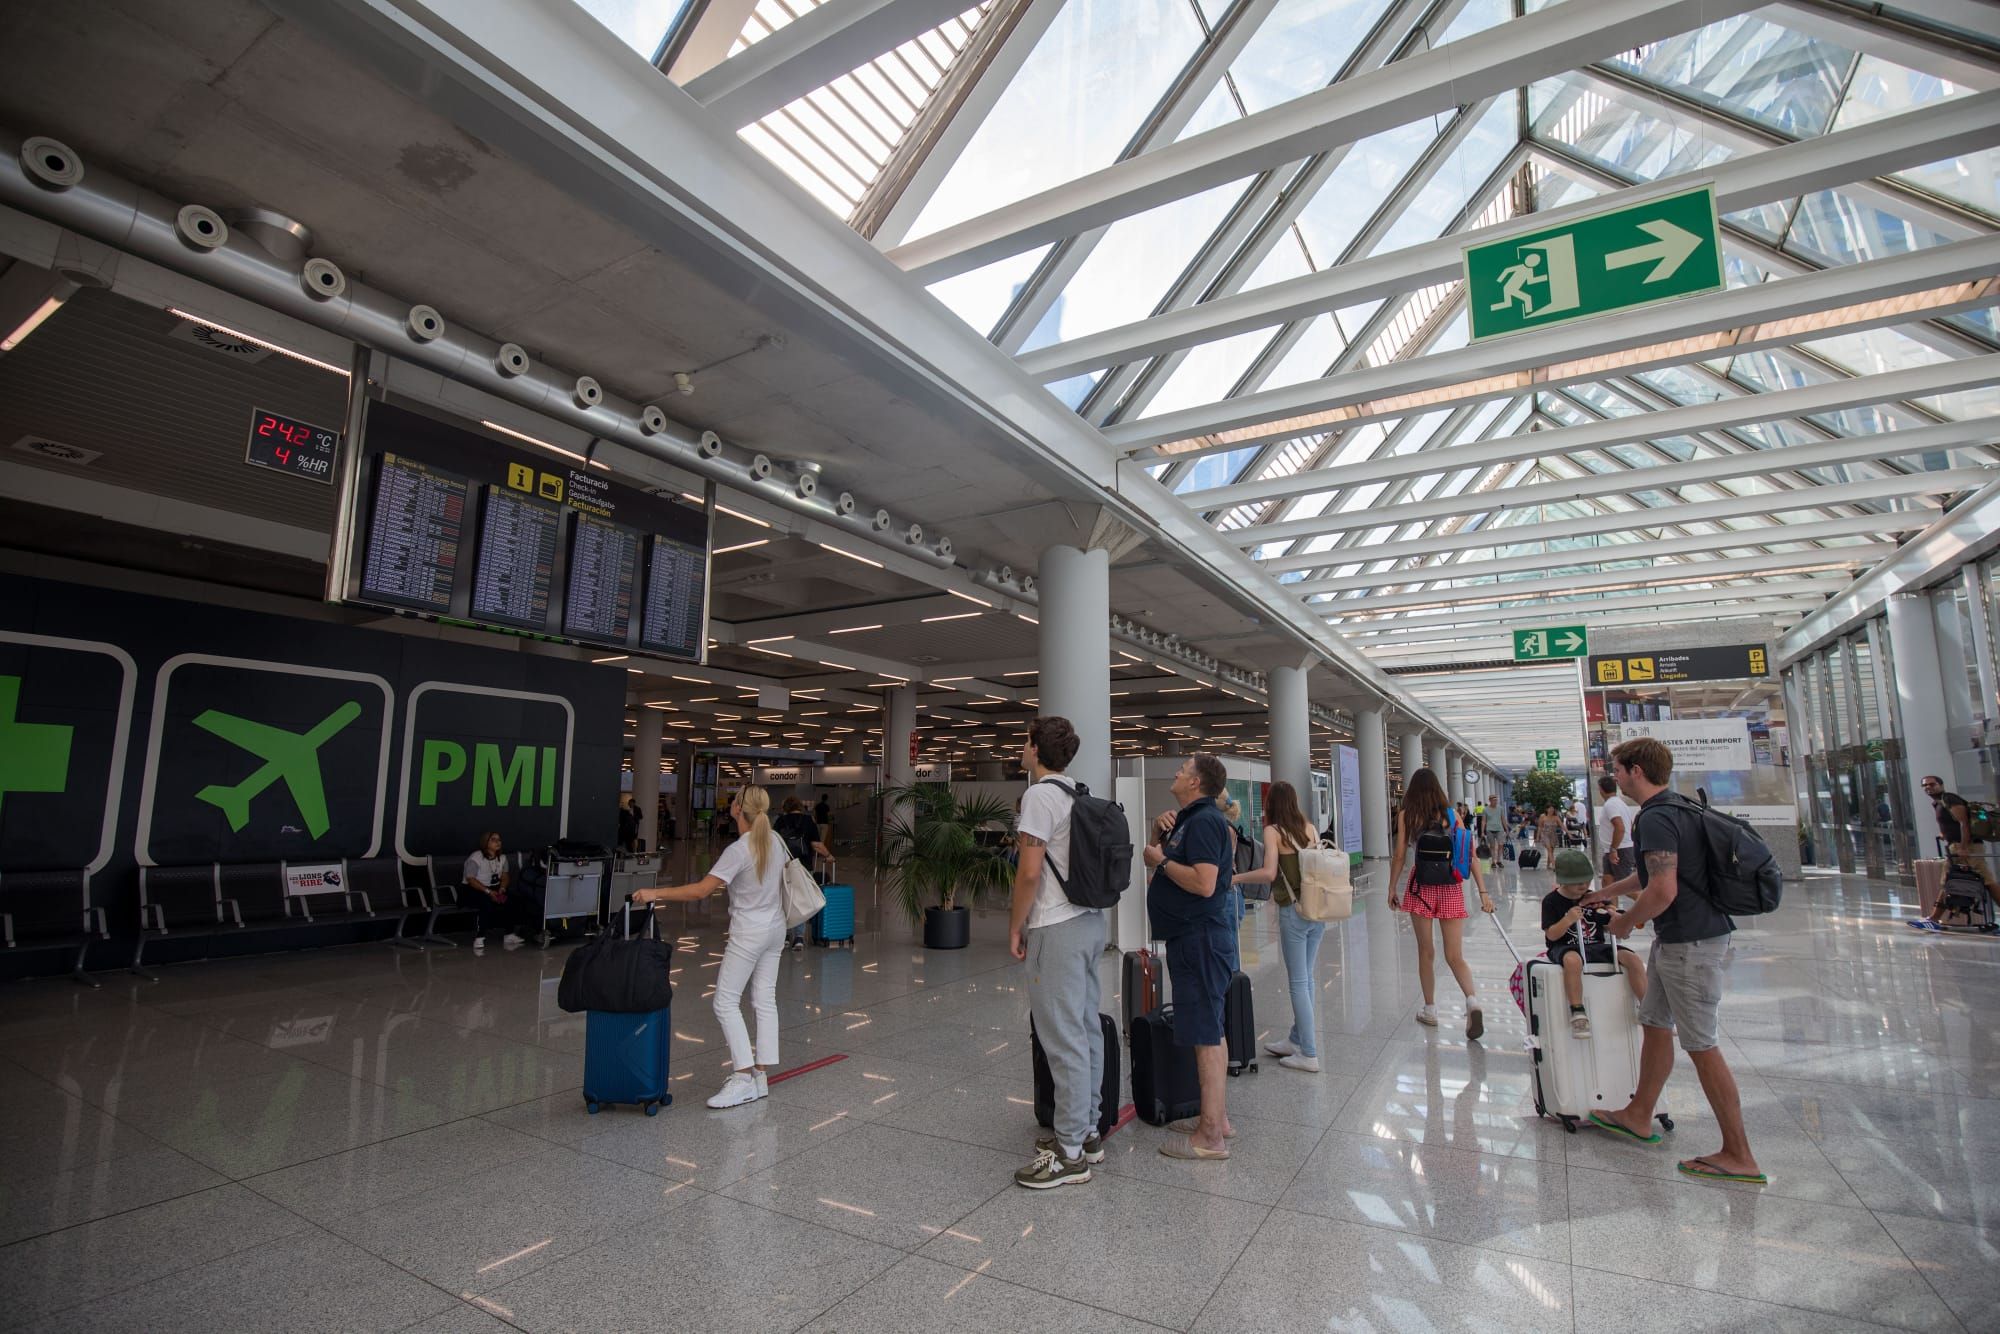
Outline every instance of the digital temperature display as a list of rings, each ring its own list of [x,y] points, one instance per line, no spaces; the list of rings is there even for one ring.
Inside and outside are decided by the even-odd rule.
[[[254,466],[282,471],[331,485],[334,461],[340,437],[337,431],[255,408],[246,450],[246,462]]]

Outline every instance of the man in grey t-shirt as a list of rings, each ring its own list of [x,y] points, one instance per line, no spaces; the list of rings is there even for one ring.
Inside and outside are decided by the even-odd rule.
[[[1707,850],[1700,813],[1668,790],[1673,755],[1657,738],[1637,738],[1621,744],[1612,754],[1612,773],[1622,794],[1640,806],[1633,825],[1638,867],[1635,875],[1605,885],[1585,903],[1613,902],[1619,895],[1637,893],[1637,902],[1613,917],[1607,930],[1621,941],[1643,923],[1653,922],[1656,934],[1647,971],[1647,991],[1637,1013],[1643,1036],[1638,1089],[1622,1110],[1591,1113],[1591,1124],[1612,1134],[1650,1144],[1661,1138],[1650,1129],[1655,1107],[1672,1069],[1675,1033],[1694,1065],[1723,1137],[1722,1150],[1678,1163],[1681,1174],[1696,1179],[1766,1184],[1748,1142],[1737,1085],[1719,1049],[1718,1016],[1733,922],[1710,901],[1707,880]]]

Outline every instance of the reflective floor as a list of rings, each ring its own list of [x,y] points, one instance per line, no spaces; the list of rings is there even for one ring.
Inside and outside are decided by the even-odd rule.
[[[1829,876],[1794,888],[1783,911],[1739,933],[1723,1027],[1768,1189],[1686,1182],[1672,1164],[1718,1146],[1714,1125],[1684,1059],[1667,1091],[1679,1130],[1655,1150],[1535,1119],[1521,1017],[1505,993],[1512,962],[1489,925],[1474,928],[1467,952],[1487,998],[1488,1036],[1468,1045],[1453,1003],[1440,1030],[1418,1028],[1411,930],[1375,895],[1326,941],[1319,976],[1323,1074],[1265,1068],[1228,1086],[1239,1137],[1226,1164],[1163,1159],[1163,1132],[1135,1122],[1113,1134],[1095,1181],[1044,1193],[1011,1185],[1034,1140],[1025,1001],[995,913],[978,917],[970,950],[928,954],[864,900],[857,949],[787,956],[780,985],[785,1067],[846,1057],[778,1084],[767,1102],[719,1113],[701,1105],[727,1065],[706,993],[719,963],[721,913],[681,909],[673,1106],[651,1120],[626,1107],[586,1116],[580,1097],[584,1021],[554,1006],[562,950],[406,953],[373,946],[168,968],[157,985],[114,975],[94,994],[54,980],[0,992],[0,1326],[91,1330],[1037,1330],[1791,1330],[2000,1327],[2000,943],[1907,930],[1910,903],[1867,881]],[[1242,947],[1264,1033],[1290,1024],[1285,978],[1268,906],[1246,921]],[[1533,939],[1544,872],[1500,896],[1517,942]]]

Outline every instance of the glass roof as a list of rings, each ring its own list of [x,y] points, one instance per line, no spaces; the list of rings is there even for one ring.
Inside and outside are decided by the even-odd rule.
[[[1001,238],[1080,197],[1111,201],[1090,225],[930,267],[927,289],[1284,586],[1385,662],[1505,657],[1511,618],[1492,590],[1519,585],[1522,604],[1549,612],[1571,601],[1616,625],[1651,578],[1677,620],[1704,613],[1793,622],[2000,467],[2000,375],[1951,376],[1952,364],[2000,352],[2000,282],[1966,283],[1951,251],[2000,227],[2000,147],[1938,159],[1925,119],[2000,88],[2000,30],[1975,34],[1907,9],[1818,4],[1803,32],[1776,6],[1621,50],[1610,24],[1570,43],[1600,52],[1577,68],[1450,106],[1454,78],[1480,64],[1481,35],[1504,23],[1587,23],[1590,10],[1524,0],[989,0],[742,130],[747,141],[884,250],[970,233]],[[1671,338],[1619,314],[1577,326],[1574,340],[1471,339],[1454,238],[1652,186],[1712,179],[1730,201],[1719,231],[1726,291],[1675,306]],[[1445,94],[1428,113],[1275,165],[1244,156],[1242,171],[1187,175],[1195,159],[1237,161],[1295,103],[1441,49],[1459,53],[1423,76]],[[680,1],[587,0],[586,7],[649,59],[671,44]],[[1808,172],[1772,176],[1758,159],[1812,139],[1845,144],[1859,131],[1897,136],[1895,149],[1827,153]],[[758,0],[732,47],[737,53],[810,8],[813,0]],[[1144,177],[1146,160],[1173,147],[1173,166]],[[1812,280],[1836,268],[1855,272],[1840,289]]]

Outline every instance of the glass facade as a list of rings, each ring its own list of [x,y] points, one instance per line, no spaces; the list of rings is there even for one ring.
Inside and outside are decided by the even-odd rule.
[[[2000,557],[1964,569],[1923,596],[1927,615],[1912,620],[1933,638],[1939,675],[1923,680],[1907,664],[1899,670],[1896,640],[1882,616],[1786,667],[1784,686],[1799,763],[1796,768],[1802,844],[1808,864],[1845,872],[1908,879],[1913,859],[1937,856],[1935,812],[1916,798],[1916,779],[1937,772],[1949,789],[1973,800],[1994,801],[2000,764],[2000,705],[1994,624],[2000,609]],[[1917,753],[1912,738],[1941,733],[1944,747],[1935,754]],[[1928,664],[1930,653],[1909,652],[1904,658]],[[1912,725],[1914,708],[1929,714]]]

